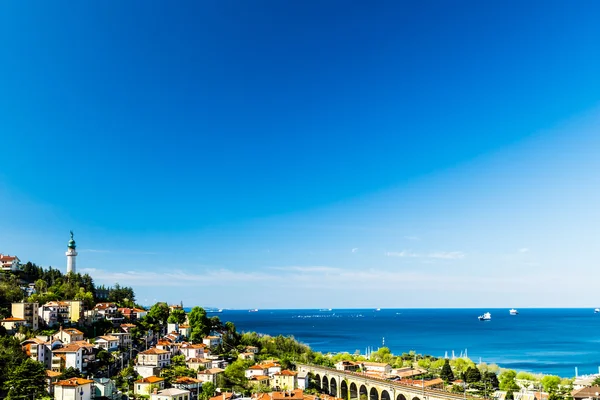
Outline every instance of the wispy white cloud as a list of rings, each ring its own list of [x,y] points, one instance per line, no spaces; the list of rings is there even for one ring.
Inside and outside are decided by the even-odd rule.
[[[520,253],[525,253],[529,252],[529,248],[521,248],[517,251]]]
[[[324,266],[279,266],[277,267],[268,267],[268,269],[282,271],[294,272],[307,273],[315,273],[313,272],[322,273],[336,273],[342,270],[339,268]]]
[[[359,248],[352,248],[351,252],[354,253],[358,252]]]
[[[385,256],[392,257],[404,257],[421,258],[444,259],[461,259],[465,258],[466,254],[460,251],[443,251],[433,252],[425,254],[416,253],[408,250],[404,250],[400,252],[387,252]]]
[[[412,241],[416,241],[421,239],[417,236],[404,236],[404,239],[410,240]]]
[[[466,257],[465,253],[458,251],[453,251],[449,252],[434,252],[427,255],[427,257],[431,258],[444,259],[462,259]]]
[[[386,256],[391,257],[419,257],[419,255],[410,251],[406,250],[404,250],[400,252],[386,252]]]

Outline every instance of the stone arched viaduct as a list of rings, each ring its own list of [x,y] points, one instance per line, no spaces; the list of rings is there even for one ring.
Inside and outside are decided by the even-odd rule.
[[[313,374],[316,382],[324,393],[347,400],[465,400],[464,394],[454,394],[442,390],[430,389],[425,389],[417,387],[367,376],[360,373],[342,371],[330,368],[319,366],[303,364],[297,364],[298,371],[308,372]],[[474,400],[470,396],[466,400]]]

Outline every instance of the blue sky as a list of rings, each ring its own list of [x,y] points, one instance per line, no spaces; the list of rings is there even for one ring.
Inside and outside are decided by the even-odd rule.
[[[79,3],[6,1],[0,5],[0,140],[5,158],[0,166],[0,251],[43,265],[64,268],[69,229],[76,231],[79,270],[90,272],[97,283],[133,285],[142,304],[158,300],[232,308],[391,307],[478,307],[599,306],[600,300],[586,283],[598,278],[600,203],[600,74],[600,31],[598,2],[510,1],[417,2],[279,1],[231,2],[123,2]]]

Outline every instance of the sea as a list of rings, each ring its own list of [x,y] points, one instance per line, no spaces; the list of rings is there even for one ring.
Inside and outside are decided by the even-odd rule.
[[[494,363],[503,368],[568,377],[575,377],[577,368],[579,375],[600,373],[600,314],[595,314],[593,308],[580,309],[518,309],[519,315],[510,315],[509,309],[331,309],[224,310],[218,314],[209,312],[209,316],[218,315],[223,322],[232,321],[239,331],[252,331],[272,335],[290,335],[316,351],[333,353],[344,352],[365,354],[368,349],[376,350],[383,346],[388,347],[394,355],[412,351],[437,357],[466,355],[476,362]],[[491,321],[479,321],[477,317],[485,312],[491,312]]]

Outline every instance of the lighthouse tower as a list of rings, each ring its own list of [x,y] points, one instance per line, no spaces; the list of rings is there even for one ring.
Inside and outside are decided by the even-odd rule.
[[[68,243],[68,249],[66,253],[65,253],[67,257],[67,274],[73,272],[71,273],[76,273],[76,257],[78,254],[76,251],[76,246],[75,242],[73,238],[73,231],[70,231],[70,235],[71,235],[70,239]]]

